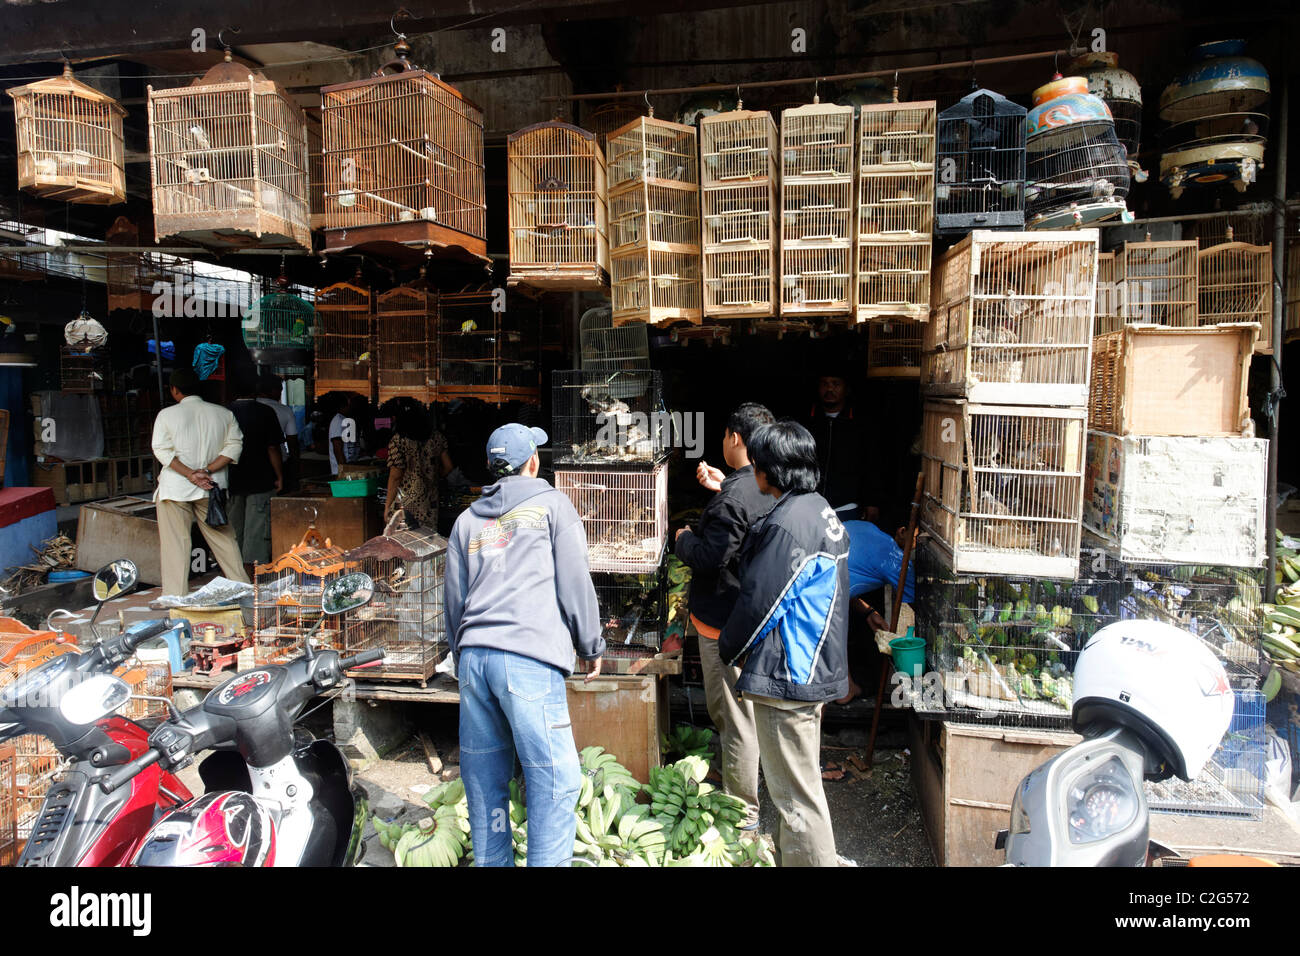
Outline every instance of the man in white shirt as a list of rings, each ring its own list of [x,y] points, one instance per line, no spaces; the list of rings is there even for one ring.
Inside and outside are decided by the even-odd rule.
[[[364,399],[351,392],[340,410],[331,420],[328,433],[329,458],[331,475],[337,477],[340,464],[354,462],[360,457],[360,429],[358,419],[365,407]]]
[[[191,524],[197,519],[201,532],[227,578],[248,584],[234,530],[229,524],[215,529],[206,523],[210,489],[215,485],[228,489],[227,465],[239,460],[244,439],[233,414],[226,408],[205,402],[198,394],[201,383],[191,368],[178,368],[171,374],[171,395],[178,403],[157,413],[152,438],[152,452],[162,467],[154,497],[158,522],[164,595],[182,595],[188,592],[188,578],[191,561]]]

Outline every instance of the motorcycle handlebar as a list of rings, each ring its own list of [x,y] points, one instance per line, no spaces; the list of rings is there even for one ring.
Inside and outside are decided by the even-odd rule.
[[[108,772],[100,778],[99,784],[105,793],[110,793],[128,782],[148,767],[161,759],[162,754],[155,748],[151,747],[148,751],[128,763]]]
[[[384,649],[375,649],[366,651],[350,657],[340,659],[339,664],[340,672],[354,667],[380,661],[384,658],[385,654]]]
[[[149,639],[165,633],[179,625],[179,621],[168,619],[155,619],[128,629],[122,636],[122,646],[128,653],[134,651],[138,645]]]

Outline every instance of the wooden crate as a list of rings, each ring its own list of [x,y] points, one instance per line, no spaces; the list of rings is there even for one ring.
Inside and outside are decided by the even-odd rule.
[[[36,462],[31,479],[33,487],[50,487],[60,505],[68,505],[110,497],[109,461],[102,459],[89,461],[55,462]]]
[[[1089,428],[1110,433],[1175,436],[1240,436],[1249,428],[1250,418],[1247,391],[1250,363],[1258,327],[1252,323],[1232,326],[1192,328],[1133,325],[1094,338],[1088,416]]]
[[[568,704],[577,749],[596,745],[615,755],[637,780],[647,781],[650,768],[659,766],[661,761],[660,739],[669,729],[668,691],[666,682],[662,677],[637,675],[602,675],[587,684],[579,672],[567,680]]]
[[[137,565],[141,584],[153,586],[162,584],[159,532],[154,501],[141,498],[128,497],[93,503],[80,509],[78,516],[76,568],[91,572],[127,554]]]
[[[113,496],[131,495],[151,491],[156,481],[157,466],[152,453],[141,455],[133,455],[109,460],[109,494]]]
[[[995,866],[1004,862],[1005,852],[995,849],[997,832],[1008,828],[1011,802],[1021,780],[1033,769],[1082,740],[1078,735],[1064,732],[1021,729],[997,729],[913,718],[908,722],[912,781],[920,800],[922,817],[937,864],[944,866]]]
[[[1254,347],[1255,353],[1272,354],[1272,244],[1255,245],[1230,241],[1200,251],[1198,255],[1198,324],[1202,326],[1248,322],[1259,324],[1259,330]]]

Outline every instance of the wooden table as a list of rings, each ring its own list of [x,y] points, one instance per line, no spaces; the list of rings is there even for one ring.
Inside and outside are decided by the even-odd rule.
[[[270,507],[272,530],[272,556],[280,556],[301,541],[309,526],[314,512],[316,529],[336,547],[348,550],[359,546],[382,531],[382,512],[377,498],[340,498],[327,495],[304,494],[292,496],[272,497]]]

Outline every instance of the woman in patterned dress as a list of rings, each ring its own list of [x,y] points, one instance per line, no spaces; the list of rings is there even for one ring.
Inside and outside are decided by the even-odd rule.
[[[399,506],[404,510],[408,526],[436,528],[438,515],[438,480],[451,472],[454,467],[447,450],[447,444],[443,435],[432,428],[427,411],[422,408],[408,408],[397,414],[388,450],[389,471],[386,510],[386,518]]]

